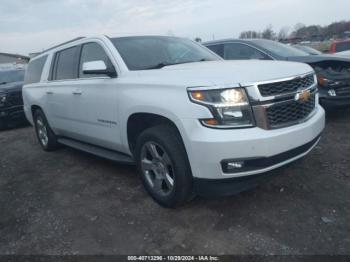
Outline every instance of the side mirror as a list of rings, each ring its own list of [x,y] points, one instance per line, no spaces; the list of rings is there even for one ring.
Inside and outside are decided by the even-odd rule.
[[[96,61],[84,62],[82,68],[83,73],[86,74],[105,75],[106,75],[110,77],[115,77],[117,76],[115,68],[112,65],[109,67],[108,68],[104,61],[100,60],[98,60]]]

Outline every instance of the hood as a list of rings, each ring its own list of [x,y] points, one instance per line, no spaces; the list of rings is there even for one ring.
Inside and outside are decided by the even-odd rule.
[[[0,92],[17,92],[22,90],[22,87],[24,83],[23,81],[19,82],[13,82],[0,85]]]
[[[148,80],[153,83],[177,85],[184,85],[188,87],[195,86],[210,86],[235,85],[255,82],[266,81],[289,77],[308,73],[314,71],[311,67],[305,64],[300,63],[276,61],[246,60],[237,60],[233,61],[211,61],[190,63],[167,66],[160,69],[139,71],[139,74],[143,82]]]
[[[287,60],[290,61],[300,62],[309,64],[322,62],[326,61],[330,61],[349,62],[350,64],[350,58],[343,57],[339,56],[331,55],[311,55],[307,56],[304,56],[288,57]]]

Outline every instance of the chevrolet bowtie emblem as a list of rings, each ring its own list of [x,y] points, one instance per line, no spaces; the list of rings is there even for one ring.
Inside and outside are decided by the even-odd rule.
[[[295,96],[295,101],[301,102],[305,103],[305,102],[309,101],[310,97],[311,97],[311,93],[310,90],[305,90],[298,92]]]

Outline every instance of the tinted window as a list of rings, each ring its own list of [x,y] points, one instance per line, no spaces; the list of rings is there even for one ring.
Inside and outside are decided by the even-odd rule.
[[[234,60],[259,59],[269,59],[267,56],[258,50],[244,44],[234,43],[224,44],[224,58],[228,60]]]
[[[336,52],[347,51],[345,50],[350,50],[350,42],[340,42],[342,43],[337,43],[336,46]]]
[[[56,65],[54,70],[55,72],[55,78],[56,80],[69,79],[73,79],[77,78],[78,56],[78,48],[76,45],[75,47],[69,48],[61,51],[56,54]]]
[[[27,70],[25,74],[25,84],[35,83],[40,82],[41,77],[43,69],[44,66],[47,59],[47,55],[44,56],[39,58],[31,61],[30,62],[28,66]]]
[[[208,48],[212,51],[219,55],[219,56],[223,57],[223,46],[222,44],[219,44],[215,45],[211,45],[206,47]]]
[[[250,40],[252,41],[257,45],[263,49],[265,49],[272,54],[275,55],[287,58],[287,57],[298,56],[308,56],[309,54],[301,50],[299,50],[295,48],[288,45],[277,42],[276,41],[259,39],[260,40]]]
[[[81,78],[87,78],[89,77],[104,76],[100,74],[99,75],[87,74],[85,75],[82,70],[83,64],[84,62],[88,62],[101,60],[104,61],[107,67],[111,67],[112,65],[111,61],[110,60],[104,50],[99,44],[95,43],[87,43],[89,44],[84,44],[82,48],[81,55],[80,65],[79,76]]]
[[[14,82],[20,82],[24,80],[24,70],[7,70],[3,71],[0,71],[0,84],[4,84]]]
[[[174,37],[164,37],[146,36],[144,37],[124,37],[111,39],[124,61],[130,70],[138,70],[155,69],[160,68],[166,65],[205,61],[221,60],[217,56],[208,51],[206,48],[199,44],[186,39]]]

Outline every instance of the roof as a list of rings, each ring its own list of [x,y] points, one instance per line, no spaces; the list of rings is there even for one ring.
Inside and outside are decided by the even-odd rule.
[[[24,59],[28,60],[30,59],[29,56],[27,56],[16,54],[6,53],[0,52],[0,56],[1,55],[12,57]]]
[[[88,37],[81,36],[59,44],[42,51],[37,53],[31,53],[31,57],[34,58],[35,56],[35,58],[46,53],[47,52],[55,49],[59,47],[64,46],[68,44],[74,43],[77,41],[84,39],[89,39],[100,38],[102,37],[110,39],[114,38],[133,37],[144,37],[148,36],[153,37],[151,36],[158,37],[174,37],[176,36],[171,36],[153,35],[128,35],[124,34],[122,35],[117,36],[113,37],[110,37],[106,35],[100,35]],[[177,36],[176,38],[178,38]]]
[[[35,55],[33,57],[46,52],[52,50],[56,48],[64,45],[70,43],[74,42],[78,40],[86,38],[87,37],[77,37],[75,38],[70,40],[59,44],[54,46],[42,51],[43,52],[37,53],[35,53]]]

